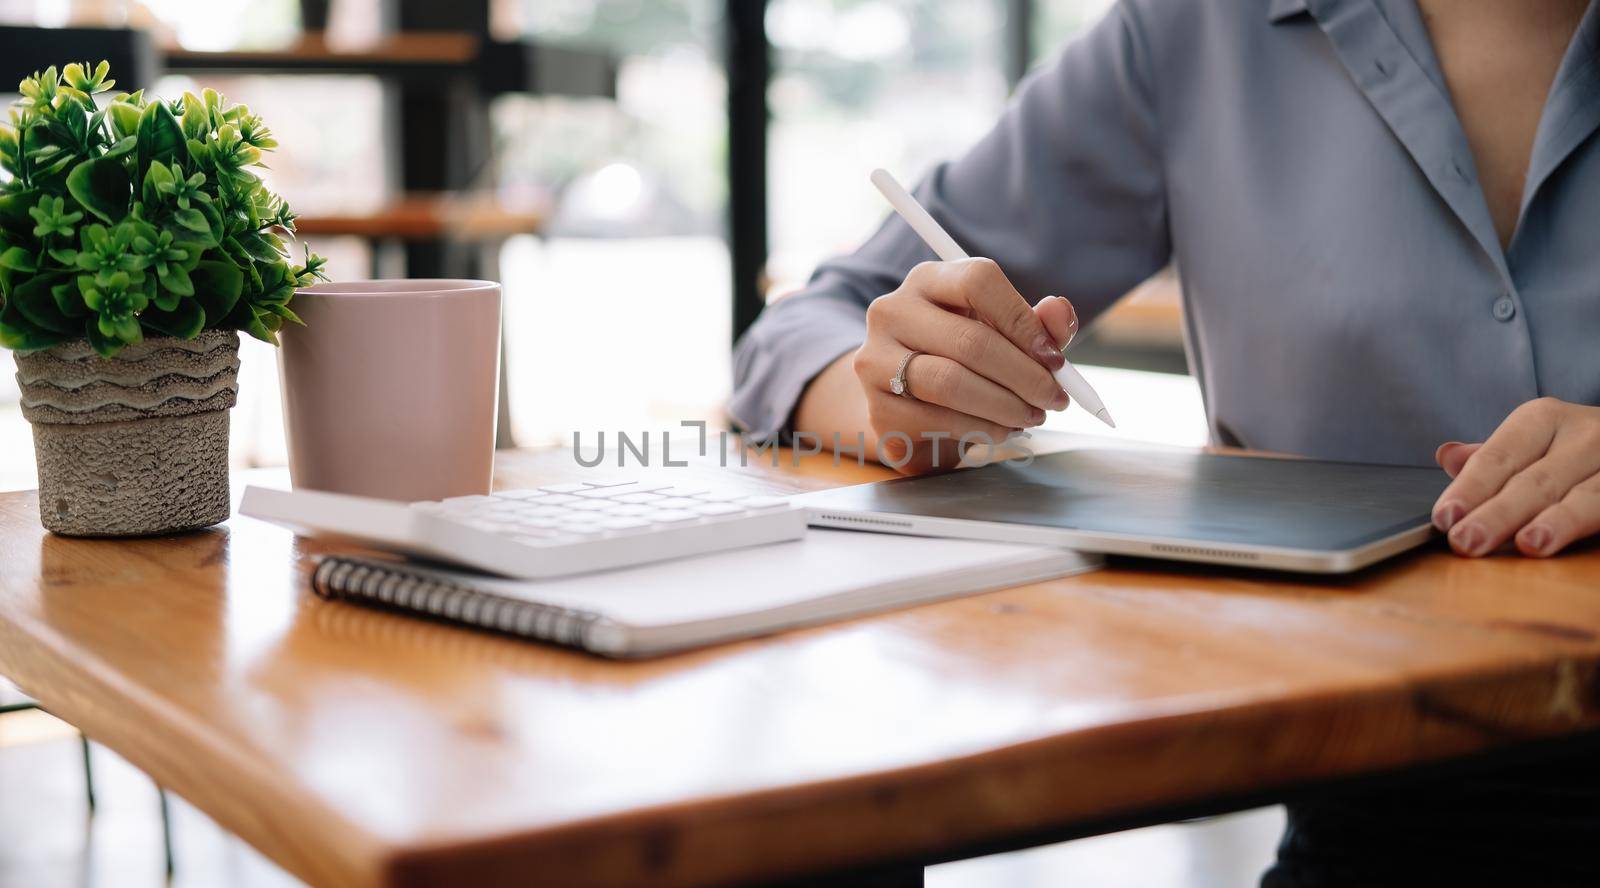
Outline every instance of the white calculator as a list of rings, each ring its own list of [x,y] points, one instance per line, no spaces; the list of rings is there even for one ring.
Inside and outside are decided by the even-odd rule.
[[[547,485],[536,488],[410,504],[315,491],[287,491],[251,486],[246,489],[240,508],[241,514],[287,526],[309,536],[335,537],[374,547],[514,578],[539,579],[595,571],[800,538],[806,532],[807,510],[784,497],[716,489],[710,485],[611,479]]]

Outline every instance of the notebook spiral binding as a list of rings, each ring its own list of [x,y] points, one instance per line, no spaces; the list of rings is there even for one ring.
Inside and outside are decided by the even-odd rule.
[[[446,621],[581,649],[589,649],[589,630],[601,618],[598,613],[525,601],[513,600],[396,567],[345,558],[323,557],[312,574],[312,591],[320,597],[331,600],[344,599],[391,609],[424,614]]]

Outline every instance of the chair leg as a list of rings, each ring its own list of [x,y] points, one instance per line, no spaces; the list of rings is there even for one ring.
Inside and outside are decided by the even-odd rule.
[[[165,790],[158,786],[158,794],[163,836],[165,871],[166,876],[169,882],[173,877],[175,868],[171,822],[168,796]]]
[[[82,756],[87,807],[89,815],[93,816],[96,810],[96,797],[93,776],[90,743],[85,735],[80,732],[80,741]]]
[[[85,735],[80,730],[79,735],[81,747],[85,784],[85,790],[88,813],[92,816],[96,809],[96,797],[94,787],[90,747],[90,743]],[[0,715],[13,712],[32,710],[45,711],[34,701],[23,702],[0,705]]]

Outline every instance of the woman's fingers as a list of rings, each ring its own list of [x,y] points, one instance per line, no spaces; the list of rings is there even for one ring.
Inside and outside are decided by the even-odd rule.
[[[890,306],[887,310],[894,313],[894,338],[907,348],[949,359],[1005,388],[1030,405],[1043,409],[1064,409],[1068,403],[1067,395],[1047,369],[985,323],[950,312],[921,300],[905,300],[903,304]]]
[[[986,258],[975,258],[953,262],[923,263],[912,270],[906,279],[906,286],[930,301],[957,312],[969,313],[997,331],[1021,352],[1052,371],[1061,367],[1064,361],[1057,344],[1033,310],[1009,281],[996,263]]]
[[[1570,446],[1563,448],[1558,440],[1548,454],[1510,477],[1498,492],[1456,524],[1449,533],[1450,544],[1461,554],[1475,557],[1496,550],[1539,514],[1561,501],[1578,484],[1594,476],[1594,460],[1586,454],[1574,453]]]
[[[1066,409],[1070,399],[1051,373],[1065,364],[1061,351],[1076,330],[1077,320],[1070,304],[1059,297],[1048,300],[1041,313],[1030,307],[991,260],[975,259],[956,262],[929,262],[915,267],[898,289],[870,303],[867,313],[867,342],[852,358],[853,368],[867,395],[870,424],[887,463],[906,472],[954,466],[963,435],[973,434],[975,443],[1001,443],[1014,430],[1042,423],[1044,409]],[[902,370],[911,398],[891,394],[896,373]]]
[[[1071,302],[1063,297],[1051,295],[1041,300],[1035,307],[1035,312],[1060,350],[1065,350],[1075,337],[1079,329],[1079,323],[1075,309]]]
[[[869,395],[869,419],[877,434],[879,451],[884,461],[899,472],[912,473],[955,468],[960,459],[962,445],[1000,444],[1010,436],[1013,429],[937,405],[884,393]]]
[[[1040,425],[1046,416],[1043,410],[1027,403],[1010,391],[954,361],[934,354],[922,354],[911,360],[906,369],[908,391],[916,399],[1010,428],[1025,428]]]
[[[1468,458],[1459,472],[1437,501],[1433,513],[1434,524],[1441,530],[1451,532],[1470,513],[1500,491],[1509,479],[1545,455],[1555,435],[1558,407],[1543,399],[1524,404],[1512,413],[1479,449]],[[1458,537],[1452,534],[1453,545]]]
[[[1435,455],[1436,461],[1451,479],[1459,475],[1467,460],[1482,446],[1482,442],[1476,443],[1448,442],[1438,448]]]
[[[1543,510],[1516,534],[1515,541],[1518,550],[1527,556],[1544,557],[1556,554],[1575,541],[1600,533],[1600,477],[1593,477],[1575,486],[1558,502]]]
[[[1514,537],[1521,551],[1534,553],[1555,552],[1578,534],[1592,532],[1596,497],[1587,493],[1600,479],[1600,410],[1543,398],[1520,406],[1481,446],[1451,443],[1441,447],[1435,455],[1444,469],[1460,468],[1434,508],[1435,524],[1448,531],[1450,545],[1460,554],[1477,557],[1493,551]]]

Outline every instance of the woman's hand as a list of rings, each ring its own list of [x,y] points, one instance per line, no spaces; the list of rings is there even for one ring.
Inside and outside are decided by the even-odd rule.
[[[999,443],[1018,430],[1042,424],[1047,409],[1064,410],[1069,399],[1051,373],[1063,365],[1062,349],[1076,330],[1076,316],[1067,300],[1052,296],[1033,310],[992,261],[980,258],[954,262],[926,262],[914,268],[897,290],[873,301],[867,312],[867,340],[854,356],[852,367],[865,394],[868,421],[883,460],[904,473],[954,468],[961,455],[961,443]],[[891,392],[891,383],[902,360],[911,352],[921,352],[904,367],[909,397]]]
[[[1475,557],[1492,552],[1513,537],[1518,550],[1529,556],[1548,556],[1581,539],[1600,532],[1600,407],[1583,406],[1546,397],[1520,405],[1483,444],[1446,443],[1438,448],[1436,460],[1454,480],[1435,503],[1433,523],[1448,534],[1450,544],[1458,554]]]

